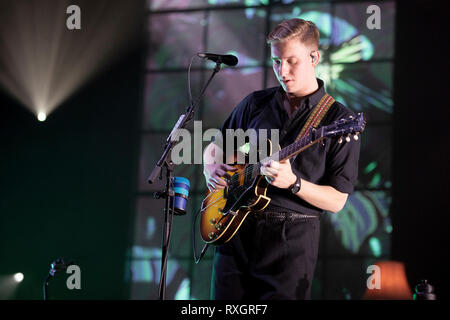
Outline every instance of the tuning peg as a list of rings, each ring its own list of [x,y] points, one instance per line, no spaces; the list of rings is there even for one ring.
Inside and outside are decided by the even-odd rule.
[[[346,142],[350,142],[351,140],[349,135],[345,138]]]
[[[358,134],[359,133],[355,133],[353,136],[354,140],[357,141],[359,139]]]
[[[340,137],[338,141],[338,142],[340,145],[343,141],[342,137]]]

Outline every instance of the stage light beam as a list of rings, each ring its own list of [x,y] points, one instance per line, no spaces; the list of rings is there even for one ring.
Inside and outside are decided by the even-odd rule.
[[[19,272],[14,274],[0,275],[0,300],[3,300],[14,299],[17,290],[24,278],[24,277],[23,273]]]
[[[69,16],[66,12],[72,1],[36,0],[21,1],[13,0],[2,0],[0,12],[0,86],[34,114],[43,122],[41,112],[47,116],[96,75],[124,55],[129,50],[137,47],[146,11],[144,1],[114,1],[102,0],[92,1],[84,0],[76,1],[81,11],[81,30],[71,30],[66,27],[66,20]]]

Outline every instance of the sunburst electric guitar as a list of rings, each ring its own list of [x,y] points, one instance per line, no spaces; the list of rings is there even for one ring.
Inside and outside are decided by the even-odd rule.
[[[365,125],[363,114],[359,113],[356,118],[352,117],[336,121],[332,124],[316,129],[312,128],[300,139],[273,154],[270,139],[268,143],[268,157],[255,164],[248,164],[236,165],[237,171],[228,173],[231,177],[228,182],[228,186],[215,192],[208,192],[202,203],[200,225],[200,231],[203,241],[209,244],[220,245],[225,243],[233,237],[245,219],[249,214],[263,210],[269,203],[271,199],[265,195],[269,185],[264,177],[260,173],[261,164],[271,159],[279,161],[291,158],[307,148],[326,138],[339,137],[340,144],[345,139],[348,143],[352,134],[354,139],[358,140],[358,134],[363,132]]]

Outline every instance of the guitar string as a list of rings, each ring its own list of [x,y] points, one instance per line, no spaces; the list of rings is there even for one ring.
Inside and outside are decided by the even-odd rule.
[[[259,163],[254,164],[250,164],[245,167],[244,170],[238,173],[233,175],[231,178],[231,186],[228,187],[230,192],[234,195],[238,192],[244,191],[245,188],[246,190],[245,183],[250,179],[254,178],[254,175],[256,178],[256,173],[260,173],[259,172],[261,165],[261,163],[257,162]],[[217,199],[202,210],[206,210],[208,208],[220,199],[224,197],[222,195],[221,197]],[[243,175],[244,177],[244,184],[242,185],[238,184],[238,182]]]
[[[255,164],[250,164],[245,167],[243,171],[240,172],[233,175],[231,179],[231,186],[229,186],[229,193],[236,197],[236,193],[239,193],[246,190],[245,184],[248,182],[248,178],[256,177],[260,171],[261,163],[259,162]],[[291,154],[293,150],[303,147],[302,140],[298,140],[300,141],[296,141],[283,149],[276,152],[283,158],[287,157]],[[243,174],[244,176],[244,182],[241,186],[238,181],[239,181]],[[269,156],[273,158],[273,155]],[[284,154],[287,153],[287,155]]]
[[[206,207],[201,209],[201,211],[203,211],[207,209],[212,205],[216,203],[218,201],[224,197],[223,195],[221,196],[215,200]]]
[[[247,182],[249,177],[253,179],[256,175],[256,168],[259,171],[261,164],[259,161],[258,163],[254,165],[252,164],[248,164],[243,171],[233,175],[231,179],[232,185],[237,184],[240,179],[243,175],[244,177],[244,185],[246,181]],[[293,149],[295,149],[303,147],[302,142],[302,140],[298,140],[278,152],[282,159],[286,157],[285,152],[288,156],[292,153]],[[269,156],[273,158],[273,155]]]

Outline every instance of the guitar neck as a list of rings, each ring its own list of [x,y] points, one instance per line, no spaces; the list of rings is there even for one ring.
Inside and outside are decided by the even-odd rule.
[[[262,164],[270,160],[281,161],[292,158],[299,153],[320,141],[324,139],[323,137],[318,138],[314,140],[311,133],[296,141],[275,153],[268,157],[255,164],[248,166],[249,174],[251,171],[251,178],[254,178],[260,174],[260,169]]]
[[[260,169],[263,163],[265,163],[270,160],[281,161],[291,158],[309,147],[326,138],[337,137],[341,137],[338,143],[342,143],[342,137],[346,135],[346,141],[350,141],[350,135],[353,135],[354,139],[358,141],[358,134],[363,132],[366,124],[363,113],[358,113],[357,117],[351,116],[333,122],[333,123],[318,129],[310,128],[306,135],[268,157],[255,164],[249,164],[243,173],[245,176],[245,181],[248,181],[249,178],[253,179],[260,175]]]
[[[269,158],[277,161],[281,161],[292,158],[293,157],[299,153],[325,138],[319,138],[315,140],[312,140],[311,136],[307,136],[303,138],[298,140],[282,149],[278,152],[273,154]],[[263,163],[266,159],[262,161]]]

